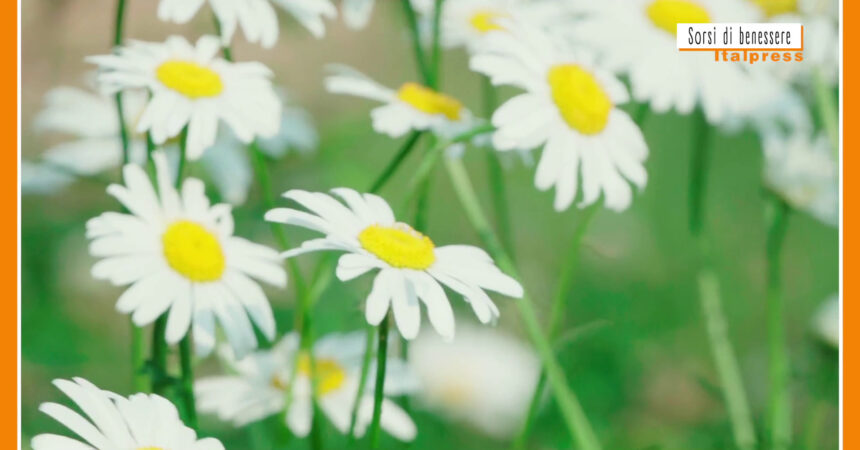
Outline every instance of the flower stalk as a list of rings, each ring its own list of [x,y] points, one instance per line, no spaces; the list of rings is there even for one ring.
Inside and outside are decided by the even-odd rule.
[[[709,138],[711,129],[701,109],[697,109],[693,116],[693,142],[688,196],[689,228],[698,245],[700,262],[697,277],[697,283],[705,324],[705,328],[722,388],[723,395],[731,424],[735,443],[739,449],[750,450],[756,447],[756,438],[748,402],[735,352],[729,338],[727,321],[724,315],[717,275],[712,268],[710,247],[703,229],[708,167]]]
[[[390,315],[386,316],[378,327],[377,369],[376,374],[373,407],[372,420],[370,426],[370,443],[371,449],[378,449],[381,435],[381,413],[386,371],[388,342]],[[371,352],[370,347],[365,352]]]
[[[781,257],[790,209],[786,202],[775,195],[770,210],[770,225],[767,233],[766,248],[767,272],[767,313],[769,360],[769,375],[770,393],[768,407],[771,449],[788,449],[791,443],[792,426],[791,422],[792,410],[790,391],[790,367],[786,343],[781,273]]]
[[[590,224],[597,212],[601,207],[600,203],[595,203],[582,211],[582,216],[574,231],[553,299],[549,322],[549,338],[552,342],[557,339],[560,327],[566,314],[567,298],[578,270],[583,239]],[[525,448],[530,433],[539,408],[540,402],[543,397],[547,381],[545,371],[541,371],[522,429],[514,442],[513,448]]]
[[[524,293],[523,297],[515,302],[526,330],[537,352],[546,373],[548,382],[562,413],[566,427],[579,448],[587,450],[600,449],[601,446],[578,400],[573,392],[549,342],[538,319],[533,303],[528,294]],[[456,194],[465,211],[466,216],[500,269],[514,277],[519,278],[518,272],[512,260],[507,254],[493,231],[481,207],[467,172],[461,160],[450,158],[445,161],[447,170]]]

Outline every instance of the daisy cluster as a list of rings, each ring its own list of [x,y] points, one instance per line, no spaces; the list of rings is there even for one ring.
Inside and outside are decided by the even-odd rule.
[[[281,248],[277,250],[237,235],[232,208],[243,208],[254,182],[270,196],[266,165],[293,150],[308,155],[319,143],[312,119],[274,80],[274,71],[259,61],[234,61],[230,43],[240,38],[268,49],[279,45],[281,16],[290,16],[318,40],[339,14],[350,29],[364,28],[373,16],[373,0],[296,0],[159,0],[157,18],[180,25],[212,13],[218,28],[192,42],[176,34],[161,42],[123,41],[109,53],[85,58],[96,70],[89,89],[61,86],[50,91],[34,125],[40,132],[73,135],[23,166],[24,192],[55,195],[78,179],[122,174],[105,192],[117,201],[116,210],[104,212],[86,222],[93,277],[123,289],[116,301],[116,312],[130,316],[133,328],[152,328],[152,358],[145,363],[153,392],[126,397],[99,389],[84,379],[56,380],[55,385],[78,405],[83,415],[57,403],[44,403],[40,409],[79,436],[78,440],[48,433],[32,439],[33,449],[222,449],[217,439],[196,437],[196,413],[205,413],[239,428],[275,415],[296,437],[308,436],[322,417],[352,440],[380,428],[398,440],[412,441],[420,431],[396,397],[419,395],[426,405],[502,439],[518,427],[534,393],[541,365],[550,370],[548,359],[511,337],[468,324],[454,312],[458,302],[482,325],[495,325],[505,310],[496,304],[500,296],[527,303],[526,293],[502,249],[433,241],[421,223],[405,223],[375,186],[367,192],[337,185],[325,193],[291,188],[258,219],[270,223]],[[836,82],[835,47],[820,43],[836,35],[834,10],[821,3],[754,0],[623,0],[581,1],[539,0],[416,0],[405,3],[424,77],[387,86],[352,68],[332,62],[322,83],[329,92],[367,99],[376,104],[370,112],[372,129],[390,138],[429,139],[432,154],[453,165],[470,147],[537,160],[532,181],[537,190],[552,191],[555,211],[600,207],[619,214],[629,208],[648,184],[649,145],[641,128],[648,113],[672,113],[701,116],[704,125],[733,133],[748,127],[762,138],[765,187],[789,205],[834,226],[838,221],[838,169],[832,139],[817,125],[804,97],[812,87],[828,89]],[[812,22],[809,53],[803,63],[753,67],[675,51],[675,24],[685,22],[797,21]],[[336,264],[319,266],[360,293],[368,332],[345,330],[313,339],[309,306],[317,300],[295,261],[317,251],[337,255]],[[439,87],[438,67],[431,62],[442,49],[466,51],[469,69],[484,80],[488,89],[505,85],[512,94],[480,115]],[[296,285],[296,326],[277,322],[270,302],[290,285]],[[193,360],[215,354],[224,373],[192,379]],[[407,357],[398,356],[399,339],[385,341],[390,319],[402,340],[414,342]],[[300,227],[315,235],[295,245],[284,236]],[[175,345],[181,358],[178,375],[164,357]],[[335,298],[325,299],[324,308],[352,308]],[[187,177],[187,164],[203,169]],[[369,278],[367,288],[352,280]]]

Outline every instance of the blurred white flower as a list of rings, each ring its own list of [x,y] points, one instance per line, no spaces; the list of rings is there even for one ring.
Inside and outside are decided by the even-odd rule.
[[[241,356],[257,347],[257,342],[249,315],[269,341],[275,337],[275,324],[271,308],[262,289],[251,277],[275,286],[285,287],[287,279],[274,250],[233,235],[234,227],[230,206],[225,204],[210,206],[201,181],[194,178],[185,179],[179,192],[174,188],[165,155],[157,151],[153,156],[156,168],[157,192],[142,168],[131,163],[124,168],[125,186],[114,184],[108,187],[108,193],[118,199],[131,214],[107,212],[87,222],[87,237],[92,240],[89,253],[100,259],[92,268],[93,277],[121,286],[131,285],[119,298],[116,305],[118,311],[131,315],[136,326],[145,326],[164,314],[168,314],[165,335],[167,342],[173,344],[182,339],[191,327],[198,355],[209,354],[215,345],[215,318],[220,322],[234,351]]]
[[[286,414],[286,423],[292,432],[301,438],[308,434],[312,424],[311,367],[309,355],[299,350],[299,337],[295,332],[286,336],[270,350],[256,352],[237,360],[228,347],[220,353],[229,370],[236,374],[201,378],[194,383],[199,411],[215,414],[222,420],[231,422],[239,427],[283,411],[285,407],[286,391],[293,373],[293,362],[297,361],[296,379],[291,390],[292,402]],[[348,433],[359,384],[362,359],[365,349],[364,332],[347,334],[330,334],[316,341],[313,352],[318,403],[323,412],[341,433]],[[384,397],[382,405],[381,426],[394,437],[408,441],[414,439],[417,430],[409,416],[396,404]],[[396,358],[388,358],[384,394],[390,396],[405,395],[417,390],[417,382],[404,363]],[[360,400],[355,430],[357,436],[363,435],[372,418],[375,369],[375,364],[370,372],[363,396]]]
[[[792,132],[788,136],[775,133],[765,136],[763,140],[764,158],[764,178],[767,186],[786,200],[792,207],[810,214],[828,225],[837,226],[839,222],[839,208],[838,163],[835,159],[832,146],[827,137],[822,134],[816,136],[803,132]]]
[[[804,83],[810,81],[815,71],[819,71],[827,83],[836,84],[838,80],[839,48],[838,13],[838,1],[832,0],[748,0],[759,8],[760,17],[756,21],[764,22],[801,23],[804,28],[804,42],[803,61],[794,61],[789,64],[767,60],[762,62],[781,80]]]
[[[838,349],[840,345],[839,328],[840,330],[839,317],[839,296],[835,294],[830,297],[820,306],[813,319],[812,327],[817,337],[827,344]]]
[[[159,19],[176,23],[188,23],[202,7],[204,3],[209,3],[220,25],[222,42],[226,45],[230,43],[237,27],[241,28],[247,40],[252,43],[258,43],[267,49],[273,47],[277,40],[279,32],[278,19],[276,12],[271,3],[274,3],[294,16],[298,22],[319,39],[325,32],[324,18],[331,19],[337,16],[336,7],[328,0],[165,0],[161,0],[158,7],[158,15]]]
[[[75,175],[90,176],[121,167],[122,158],[119,124],[114,99],[109,96],[71,87],[54,88],[46,94],[44,107],[35,119],[34,128],[41,132],[69,135],[74,138],[51,147],[44,152],[39,163],[24,162],[22,173],[22,192],[36,194],[50,194],[66,187],[75,180]],[[247,154],[247,146],[234,136],[228,127],[219,127],[217,140],[210,151],[205,152],[201,160],[204,168],[225,201],[235,205],[245,201],[254,175]],[[291,148],[301,153],[307,153],[315,149],[318,143],[318,137],[312,121],[306,111],[290,104],[287,94],[281,94],[283,105],[280,131],[275,137],[258,140],[258,146],[271,158],[280,158]],[[133,132],[137,120],[141,115],[146,103],[146,93],[142,90],[128,90],[123,93],[124,118],[129,135],[130,163],[144,164],[146,150],[145,135]],[[178,146],[174,139],[166,143],[164,148],[169,158],[178,158]]]
[[[431,131],[445,138],[451,138],[473,127],[474,121],[471,112],[456,99],[414,82],[407,82],[395,91],[379,84],[358,71],[343,65],[329,65],[328,69],[332,73],[324,79],[327,90],[334,93],[353,95],[381,102],[385,104],[370,111],[375,131],[397,138],[413,130],[424,130]]]
[[[82,441],[55,434],[43,434],[35,436],[31,442],[32,449],[37,450],[136,449],[142,450],[154,449],[224,450],[224,446],[215,438],[198,439],[195,431],[182,423],[176,408],[169,400],[154,394],[137,393],[127,398],[111,392],[102,390],[83,378],[74,378],[73,381],[58,379],[54,380],[53,384],[76,403],[83,415],[63,405],[55,403],[42,403],[39,409],[78,435]]]
[[[342,12],[344,20],[348,27],[355,29],[361,29],[365,27],[369,21],[374,6],[375,0],[342,0]]]
[[[339,258],[336,274],[341,281],[347,281],[379,268],[366,303],[365,316],[370,325],[379,325],[391,307],[397,327],[405,339],[413,339],[419,332],[421,317],[419,300],[425,304],[430,322],[439,334],[450,341],[454,336],[454,315],[443,285],[464,297],[483,324],[499,317],[499,310],[484,290],[492,290],[511,297],[521,298],[523,290],[519,283],[498,269],[489,255],[479,248],[465,245],[453,245],[438,247],[426,236],[404,223],[397,222],[391,208],[382,198],[372,194],[361,194],[347,187],[332,190],[347,206],[328,194],[293,190],[286,192],[283,197],[297,202],[311,212],[287,208],[278,208],[268,211],[264,217],[269,221],[298,226],[323,233],[325,237],[304,241],[300,247],[282,253],[283,257],[288,258],[309,252],[329,250],[347,252]]]
[[[454,421],[465,421],[489,435],[500,439],[509,437],[519,430],[527,410],[536,385],[540,366],[537,358],[528,346],[515,338],[495,330],[465,326],[460,328],[456,340],[447,344],[431,334],[423,334],[409,346],[409,364],[421,383],[420,399],[429,407],[447,414]]]
[[[448,48],[463,47],[472,51],[479,47],[483,38],[491,31],[502,31],[506,28],[501,22],[507,19],[515,19],[519,22],[525,22],[535,26],[548,25],[566,14],[567,8],[564,2],[541,0],[537,1],[519,0],[457,0],[444,2],[442,12],[440,26],[441,45]],[[435,0],[411,0],[415,7],[423,16],[425,34],[430,38],[435,5]]]
[[[584,16],[580,22],[569,27],[569,34],[575,42],[595,49],[608,68],[629,77],[634,99],[639,102],[648,102],[654,111],[661,113],[672,110],[686,115],[699,105],[710,123],[717,124],[728,118],[754,109],[768,90],[772,78],[767,71],[750,69],[741,63],[715,61],[712,52],[678,52],[676,45],[676,24],[681,23],[733,22],[755,22],[758,14],[753,5],[743,0],[604,0],[597,2],[582,2],[578,5]]]
[[[610,74],[597,67],[588,55],[575,55],[558,47],[550,36],[535,28],[512,21],[506,21],[507,31],[488,34],[482,45],[482,50],[471,57],[470,68],[488,76],[494,85],[512,85],[527,91],[510,99],[495,111],[491,122],[498,128],[493,136],[494,147],[500,151],[532,149],[543,145],[543,153],[536,172],[535,184],[540,191],[556,187],[554,207],[560,211],[568,208],[576,198],[581,175],[583,196],[579,208],[595,203],[602,193],[606,207],[621,212],[631,204],[633,193],[629,181],[642,190],[647,182],[647,174],[643,165],[649,151],[637,123],[616,106],[630,100],[625,86]]]
[[[155,144],[161,145],[187,128],[187,158],[196,160],[215,143],[220,120],[226,122],[240,142],[249,143],[256,137],[271,137],[276,135],[280,127],[281,115],[281,103],[271,84],[271,71],[259,62],[232,63],[217,56],[221,46],[217,38],[210,36],[201,37],[194,47],[180,36],[171,36],[163,43],[150,43],[135,41],[119,49],[117,54],[94,56],[86,59],[99,66],[98,83],[109,93],[134,88],[147,88],[151,96],[135,125],[135,131],[139,133],[149,131]]]

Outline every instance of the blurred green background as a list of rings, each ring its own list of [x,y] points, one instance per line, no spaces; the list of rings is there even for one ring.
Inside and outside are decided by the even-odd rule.
[[[570,381],[607,449],[719,449],[732,447],[732,439],[704,329],[695,283],[696,246],[687,228],[686,195],[691,121],[684,116],[651,114],[643,126],[651,152],[647,164],[649,184],[624,214],[600,211],[585,237],[581,270],[569,294],[567,328],[598,323],[605,324],[559,350]],[[26,196],[22,204],[22,430],[24,437],[63,429],[36,409],[42,401],[68,401],[49,383],[53,378],[83,376],[103,388],[126,394],[131,393],[129,320],[113,310],[120,289],[92,279],[83,228],[86,219],[118,207],[97,182],[80,181],[69,190],[47,197]],[[334,62],[350,64],[383,83],[394,86],[416,77],[410,47],[396,2],[381,2],[368,29],[354,33],[339,23],[329,23],[326,38],[317,41],[282,13],[281,43],[267,51],[240,41],[233,50],[238,60],[258,59],[273,68],[278,83],[314,116],[322,141],[316,154],[304,157],[292,154],[274,164],[274,185],[279,192],[292,188],[324,190],[341,185],[365,190],[400,144],[371,131],[368,102],[329,94],[322,89],[322,65]],[[750,132],[731,136],[715,132],[706,215],[732,338],[760,433],[767,396],[767,354],[765,328],[765,199],[760,180],[762,157],[757,137]],[[823,300],[838,290],[838,231],[797,212],[791,215],[783,258],[787,328],[791,356],[796,448],[835,449],[838,442],[838,352],[815,339],[809,321]],[[109,51],[114,4],[109,0],[30,0],[23,3],[23,157],[34,159],[54,138],[36,135],[29,125],[47,90],[58,85],[84,86],[89,67],[82,57]],[[580,212],[575,208],[560,214],[552,210],[552,193],[540,193],[532,186],[533,169],[512,158],[506,173],[518,262],[545,321],[561,261]],[[443,170],[437,170],[433,177],[428,232],[437,243],[479,243],[461,211]],[[361,328],[361,301],[368,287],[367,280],[348,284],[334,283],[315,306],[317,334]],[[506,444],[417,409],[418,438],[412,449],[503,448]],[[206,12],[186,27],[163,24],[156,19],[154,1],[129,1],[127,37],[159,41],[174,32],[192,38],[212,31]],[[442,88],[478,111],[480,79],[466,69],[464,53],[446,52]],[[239,235],[272,245],[258,191],[253,192],[248,203],[234,210]],[[533,440],[534,448],[566,448],[570,445],[556,410],[550,402],[542,410]],[[255,430],[237,430],[206,418],[200,434],[221,437],[227,448],[246,449]],[[470,149],[464,157],[486,208],[490,208],[482,149]],[[293,291],[269,291],[281,332],[291,330]],[[401,193],[418,161],[414,155],[382,193],[393,205],[401,205]],[[511,300],[500,300],[501,327],[520,334],[520,324]],[[325,438],[331,448],[343,443],[331,429]],[[300,259],[306,274],[315,266],[315,256]],[[206,360],[197,372],[210,373],[217,365]],[[411,211],[398,211],[403,220],[412,217]],[[466,313],[457,320],[476,321]],[[190,174],[203,176],[198,166]]]

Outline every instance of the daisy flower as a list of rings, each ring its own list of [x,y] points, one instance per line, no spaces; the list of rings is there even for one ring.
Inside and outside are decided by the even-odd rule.
[[[310,212],[287,208],[278,208],[268,211],[264,217],[269,221],[299,226],[323,233],[325,237],[305,241],[301,246],[283,253],[282,257],[289,258],[308,252],[331,250],[347,252],[339,258],[336,274],[341,281],[348,281],[375,269],[379,270],[365,305],[365,317],[371,325],[379,325],[391,307],[397,328],[405,339],[413,339],[418,333],[421,320],[419,301],[425,304],[430,322],[437,332],[448,340],[454,337],[454,315],[443,285],[464,297],[482,323],[488,323],[499,316],[499,310],[484,290],[489,290],[517,298],[523,296],[523,289],[517,281],[500,271],[487,253],[477,247],[458,245],[436,247],[431,239],[404,223],[397,222],[389,205],[381,198],[372,194],[360,194],[349,188],[338,188],[331,191],[347,204],[345,205],[330,195],[296,190],[287,191],[283,196],[300,204]]]
[[[809,82],[815,71],[819,71],[828,83],[835,85],[838,81],[839,47],[838,12],[838,2],[833,0],[748,0],[758,7],[760,15],[757,22],[803,23],[804,32],[804,42],[803,61],[796,61],[789,64],[782,64],[768,60],[764,62],[774,74],[782,80],[797,82]]]
[[[337,16],[336,7],[328,0],[161,0],[157,11],[159,19],[180,24],[189,22],[202,7],[204,3],[209,3],[220,25],[222,42],[227,46],[231,41],[237,27],[241,28],[247,40],[252,43],[258,43],[267,49],[273,47],[277,40],[279,31],[277,15],[272,3],[280,7],[294,16],[298,22],[319,39],[325,34],[325,25],[323,19],[331,19]]]
[[[92,267],[94,278],[108,280],[115,285],[130,286],[119,298],[116,305],[119,312],[130,314],[136,326],[145,326],[164,314],[168,314],[165,338],[171,345],[182,339],[191,327],[198,354],[205,357],[215,345],[215,319],[219,322],[236,354],[243,355],[257,346],[251,319],[270,341],[275,336],[275,324],[271,308],[263,291],[252,278],[283,288],[287,281],[275,251],[233,235],[233,222],[229,204],[209,205],[201,180],[187,177],[179,191],[173,187],[166,157],[161,151],[153,154],[156,170],[157,192],[141,166],[131,164],[124,167],[125,185],[110,185],[108,190],[131,214],[107,212],[87,222],[87,237],[92,240],[89,253],[101,259]]]
[[[834,348],[838,349],[840,345],[839,328],[840,328],[839,319],[839,296],[834,294],[825,301],[818,309],[813,319],[812,328],[817,337],[827,344]]]
[[[648,152],[642,133],[630,117],[616,106],[630,100],[625,86],[611,75],[597,67],[588,55],[575,55],[561,49],[551,37],[540,30],[507,21],[508,31],[492,33],[486,37],[482,51],[471,57],[470,68],[488,76],[494,85],[512,85],[527,91],[510,99],[493,113],[492,122],[497,128],[493,135],[493,146],[500,151],[532,149],[543,145],[543,152],[535,174],[535,186],[541,190],[556,187],[554,206],[559,211],[567,209],[575,200],[581,178],[583,197],[578,207],[584,207],[597,201],[602,191],[605,206],[617,212],[626,209],[632,202],[632,190],[628,180],[641,189],[646,185],[647,175],[643,164]]]
[[[353,29],[361,29],[365,27],[369,21],[374,6],[375,0],[342,0],[342,15],[347,26]]]
[[[697,105],[702,108],[709,123],[717,124],[728,117],[748,111],[754,107],[761,97],[759,93],[771,77],[763,77],[765,71],[752,71],[741,63],[715,61],[712,52],[678,52],[676,45],[676,23],[742,22],[756,22],[757,13],[753,5],[743,0],[607,0],[598,2],[583,2],[579,7],[584,15],[582,20],[567,30],[576,43],[585,45],[595,50],[609,69],[629,77],[635,101],[650,103],[651,108],[658,113],[674,110],[682,114],[689,114]]]
[[[536,385],[540,366],[537,358],[527,345],[509,335],[485,328],[463,327],[453,342],[447,343],[432,335],[424,333],[409,346],[409,365],[416,375],[422,388],[418,393],[418,399],[428,407],[444,414],[454,421],[467,423],[488,435],[500,439],[508,438],[520,428]]]
[[[162,146],[168,139],[178,136],[187,126],[187,158],[197,160],[216,140],[219,120],[223,120],[242,143],[249,143],[256,137],[272,137],[278,132],[281,118],[281,103],[270,82],[271,72],[267,67],[258,62],[238,63],[228,62],[217,56],[222,46],[216,37],[204,36],[193,46],[182,37],[172,36],[163,43],[132,42],[126,47],[121,47],[116,54],[89,57],[88,61],[99,65],[98,82],[109,94],[131,88],[147,88],[152,95],[136,123],[135,132],[150,132],[154,142]]]
[[[553,21],[564,15],[565,8],[561,2],[553,1],[501,0],[458,0],[443,3],[440,34],[442,46],[450,48],[464,47],[472,51],[479,47],[482,40],[489,32],[505,30],[504,21],[514,18],[518,21],[526,22],[536,26],[548,25]],[[412,0],[415,7],[425,19],[425,30],[430,30],[435,8],[435,0]]]
[[[764,157],[764,179],[769,188],[778,194],[795,209],[807,212],[819,220],[829,225],[837,226],[839,222],[838,162],[834,158],[832,146],[826,135],[814,135],[810,133],[796,132],[786,136],[774,133],[764,137],[763,141]]]
[[[286,336],[270,350],[256,352],[238,360],[228,348],[220,354],[233,375],[205,377],[194,382],[199,411],[215,414],[221,419],[240,427],[283,411],[285,407],[286,390],[293,372],[293,365],[299,351],[299,337],[295,332]],[[313,349],[316,377],[316,396],[322,411],[341,433],[348,433],[358,388],[365,345],[364,333],[332,334],[318,340]],[[298,355],[295,383],[291,391],[293,398],[286,415],[286,424],[294,434],[302,438],[309,433],[312,423],[311,367],[309,355],[302,353]],[[394,437],[410,442],[416,436],[416,427],[406,412],[393,402],[384,397],[382,405],[381,426]],[[385,392],[388,396],[406,395],[417,390],[417,383],[402,361],[391,358],[387,362]],[[359,405],[355,431],[358,436],[363,435],[371,420],[373,405],[373,385],[369,383]]]
[[[53,89],[46,94],[44,107],[35,118],[34,127],[39,132],[66,135],[73,138],[48,148],[41,156],[42,162],[26,164],[27,168],[22,174],[22,185],[26,192],[42,194],[54,193],[72,183],[77,175],[90,176],[117,169],[122,163],[119,122],[113,97],[79,88],[65,86]],[[235,205],[244,203],[253,180],[253,173],[246,146],[226,127],[221,127],[214,145],[201,158],[202,166],[225,201]],[[317,147],[318,139],[314,124],[305,110],[292,104],[286,94],[279,92],[283,105],[280,129],[275,137],[258,140],[258,145],[270,158],[280,158],[291,148],[304,155]],[[136,121],[141,115],[146,104],[146,93],[142,90],[130,90],[123,93],[124,118],[127,130],[134,130]],[[146,158],[145,134],[129,133],[130,161],[142,165]],[[176,140],[169,140],[163,147],[170,160],[178,158],[179,149]]]
[[[331,65],[327,68],[332,73],[324,79],[327,90],[334,93],[354,95],[384,103],[385,104],[370,111],[374,130],[394,138],[399,137],[413,130],[429,130],[448,139],[471,128],[473,122],[471,112],[463,106],[461,102],[454,98],[417,83],[407,82],[395,91],[379,84],[363,74],[351,68],[341,65]]]
[[[83,415],[59,403],[42,403],[39,409],[78,435],[80,440],[56,434],[43,434],[35,436],[31,442],[32,450],[79,450],[96,449],[103,450],[126,449],[151,450],[166,449],[209,450],[224,450],[224,446],[215,438],[198,439],[195,431],[182,423],[176,408],[169,400],[154,394],[137,393],[127,398],[111,392],[102,390],[85,379],[75,377],[72,381],[60,379],[54,380],[53,384],[76,403]]]

